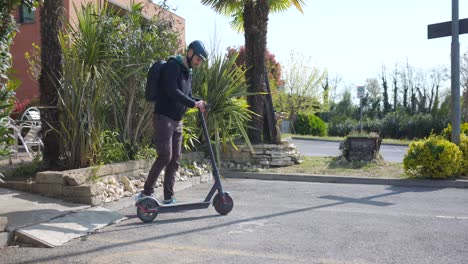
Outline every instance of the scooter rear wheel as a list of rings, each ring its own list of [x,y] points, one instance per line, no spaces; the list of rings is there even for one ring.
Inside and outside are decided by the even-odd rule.
[[[222,199],[220,194],[218,192],[213,199],[213,205],[215,209],[218,213],[222,215],[226,215],[232,210],[234,205],[233,200],[228,193],[225,193],[224,198],[224,200]]]
[[[152,199],[143,199],[137,206],[137,215],[140,220],[146,223],[151,222],[156,218],[158,214],[157,209],[157,202]],[[149,213],[148,210],[152,210]]]

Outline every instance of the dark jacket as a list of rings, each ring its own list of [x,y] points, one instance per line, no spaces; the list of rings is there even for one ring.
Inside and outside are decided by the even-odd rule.
[[[192,97],[191,78],[189,71],[184,65],[182,56],[178,55],[170,58],[161,70],[160,81],[160,92],[157,97],[155,104],[155,113],[164,115],[174,120],[178,121],[182,120],[183,116],[187,110],[187,108],[191,108],[195,106],[195,101]]]

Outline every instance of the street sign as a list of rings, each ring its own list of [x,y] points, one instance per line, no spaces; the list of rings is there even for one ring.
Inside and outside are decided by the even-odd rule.
[[[452,35],[451,30],[451,21],[447,21],[449,22],[445,22],[434,24],[428,25],[428,39],[438,38],[443,37],[450,36]],[[463,34],[468,33],[468,18],[464,19],[460,19],[459,22],[459,34]]]
[[[360,98],[360,99],[365,97],[365,86],[357,86],[357,97]]]

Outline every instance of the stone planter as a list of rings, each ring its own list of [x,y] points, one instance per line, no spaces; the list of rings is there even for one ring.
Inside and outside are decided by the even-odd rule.
[[[379,151],[381,143],[381,139],[378,137],[358,137],[348,136],[344,142],[343,147],[343,156],[349,161],[371,161],[377,158]]]

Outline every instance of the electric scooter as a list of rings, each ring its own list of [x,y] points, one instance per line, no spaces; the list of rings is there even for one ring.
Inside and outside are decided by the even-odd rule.
[[[221,215],[227,215],[232,210],[234,205],[233,200],[229,194],[230,193],[223,190],[218,169],[212,147],[210,141],[208,131],[203,113],[199,110],[199,116],[202,122],[204,134],[207,141],[213,172],[214,184],[205,199],[200,202],[187,203],[165,204],[161,203],[157,198],[150,196],[144,197],[137,201],[135,205],[137,208],[137,215],[140,220],[146,223],[151,222],[156,218],[159,213],[173,212],[208,208],[211,203],[211,199],[213,198],[213,205],[216,211]]]

